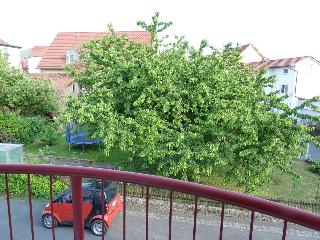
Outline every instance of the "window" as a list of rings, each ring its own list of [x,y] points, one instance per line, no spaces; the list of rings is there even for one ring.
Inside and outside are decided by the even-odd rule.
[[[73,63],[75,60],[75,56],[73,55],[69,55],[69,63]]]
[[[79,53],[77,51],[73,50],[68,50],[66,53],[66,64],[74,63],[75,62],[79,60]]]
[[[288,69],[286,67],[284,70],[283,68],[283,73],[286,74],[288,74]]]
[[[65,203],[72,203],[72,197],[71,193],[66,193],[66,194],[62,196],[62,202]]]
[[[287,94],[288,92],[288,85],[282,85],[281,88],[281,93]]]

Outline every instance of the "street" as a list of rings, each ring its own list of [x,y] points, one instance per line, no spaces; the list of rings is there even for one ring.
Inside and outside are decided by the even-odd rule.
[[[24,240],[31,239],[29,208],[28,202],[24,200],[11,199],[12,220],[13,230],[13,239]],[[141,240],[145,239],[145,217],[144,204],[137,206],[127,206],[126,239],[131,240]],[[168,239],[168,209],[153,209],[151,205],[149,212],[149,239],[156,240]],[[193,223],[193,217],[192,213],[182,213],[173,211],[172,235],[172,239],[183,240],[192,239]],[[219,217],[208,214],[198,214],[197,229],[197,239],[218,239],[219,235],[220,221]],[[248,239],[249,231],[249,219],[226,218],[224,224],[224,239]],[[253,239],[271,240],[276,239],[281,239],[282,227],[282,223],[261,222],[255,221],[253,235]],[[33,201],[33,208],[35,239],[40,240],[52,239],[51,230],[44,227],[41,222],[41,212],[46,202]],[[288,224],[287,239],[294,240],[320,239],[320,233],[314,231]],[[0,199],[0,240],[9,240],[9,232],[6,201],[2,196]],[[118,240],[122,239],[122,213],[114,221],[105,238],[109,240]],[[59,226],[55,229],[56,239],[73,240],[73,230],[71,226]],[[101,237],[97,237],[92,234],[89,229],[85,229],[85,239],[90,240],[101,239]]]

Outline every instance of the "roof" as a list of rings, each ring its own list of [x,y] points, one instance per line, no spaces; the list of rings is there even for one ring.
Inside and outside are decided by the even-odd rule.
[[[250,66],[254,66],[257,70],[259,70],[263,68],[270,68],[289,67],[293,67],[299,62],[304,59],[308,58],[314,61],[319,64],[320,64],[320,62],[314,58],[310,56],[303,56],[301,57],[285,58],[281,59],[271,60],[265,60],[265,61],[249,63],[248,65]]]
[[[250,43],[247,44],[243,45],[242,45],[238,48],[240,49],[240,53],[242,53],[244,51],[250,46],[256,51],[261,58],[265,58],[265,56],[255,47],[256,46]]]
[[[13,45],[12,45],[1,39],[0,40],[0,46],[5,46],[15,48],[21,48],[21,47]]]
[[[42,57],[46,51],[49,47],[47,46],[34,46],[31,51],[28,57]]]
[[[110,32],[59,32],[45,53],[43,57],[38,66],[38,68],[43,69],[61,69],[65,66],[66,62],[66,50],[79,50],[86,41],[97,39],[101,39],[104,35],[111,34]],[[149,32],[145,31],[121,31],[115,33],[118,35],[128,35],[129,40],[141,43],[149,44],[151,40],[151,36]]]

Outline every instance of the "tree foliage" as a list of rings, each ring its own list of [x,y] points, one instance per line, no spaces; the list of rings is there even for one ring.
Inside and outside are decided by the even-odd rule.
[[[234,179],[248,191],[252,190],[267,181],[269,173],[277,168],[289,173],[288,162],[294,158],[300,157],[305,149],[305,142],[312,140],[307,126],[293,124],[294,116],[298,114],[299,109],[290,109],[284,102],[285,97],[281,97],[275,92],[267,94],[264,89],[274,84],[275,78],[265,76],[263,71],[256,73],[240,61],[239,50],[228,45],[222,50],[217,50],[204,41],[197,50],[182,38],[178,38],[167,47],[159,50],[160,42],[157,36],[158,32],[163,30],[171,24],[158,21],[159,14],[155,14],[152,24],[138,23],[151,32],[152,40],[151,46],[132,42],[125,36],[118,37],[115,32],[98,41],[91,41],[86,44],[81,55],[81,70],[70,69],[70,72],[83,88],[81,97],[69,99],[66,115],[69,119],[76,119],[92,127],[98,136],[103,136],[107,155],[111,148],[116,147],[130,153],[130,159],[121,165],[122,169],[145,172],[187,180],[198,180],[202,176],[210,176],[215,171],[223,169],[226,180]],[[209,48],[210,52],[204,54],[203,48]]]
[[[32,116],[39,115],[47,117],[47,116],[51,116],[57,112],[58,108],[58,104],[56,94],[54,89],[52,85],[49,81],[45,80],[35,80],[25,75],[18,69],[10,67],[8,63],[0,53],[0,109],[8,108],[12,111],[16,111],[25,116]]]

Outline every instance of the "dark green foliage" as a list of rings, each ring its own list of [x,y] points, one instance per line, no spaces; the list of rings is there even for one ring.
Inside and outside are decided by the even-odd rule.
[[[15,138],[11,135],[7,133],[2,129],[0,129],[0,143],[15,143],[17,142]]]
[[[310,167],[310,169],[311,171],[316,173],[319,174],[320,174],[320,161],[313,163]]]
[[[309,134],[310,127],[294,125],[293,121],[299,109],[291,109],[277,93],[266,94],[265,87],[274,85],[275,79],[265,76],[263,71],[256,73],[240,61],[240,52],[228,45],[220,52],[203,40],[199,49],[192,48],[184,39],[179,39],[166,47],[162,46],[155,35],[169,25],[158,21],[158,13],[151,24],[138,23],[151,31],[153,41],[151,46],[130,42],[125,36],[121,37],[111,34],[98,41],[89,41],[82,53],[82,64],[83,68],[79,71],[72,69],[70,71],[83,88],[80,98],[71,98],[68,103],[66,116],[69,120],[76,119],[94,129],[98,136],[105,136],[104,143],[107,155],[112,148],[118,148],[130,154],[129,160],[122,162],[122,169],[144,172],[188,180],[199,180],[201,176],[211,176],[214,171],[225,169],[224,181],[236,180],[238,184],[245,187],[246,191],[251,191],[268,181],[270,173],[277,169],[289,173],[288,162],[294,158],[302,156],[307,142],[315,139]],[[317,117],[312,121],[320,121]],[[304,104],[310,105],[312,101]],[[271,111],[275,109],[282,111]]]

